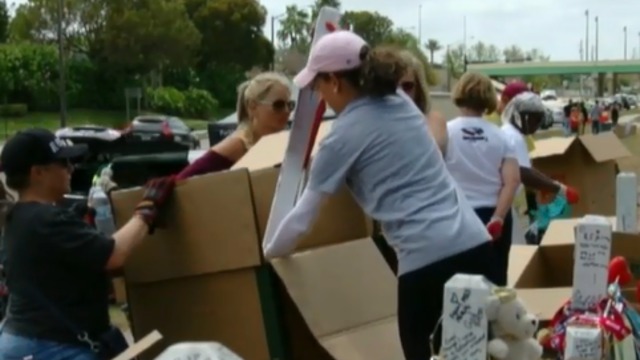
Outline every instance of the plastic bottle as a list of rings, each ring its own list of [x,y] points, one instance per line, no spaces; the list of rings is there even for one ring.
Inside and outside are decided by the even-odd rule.
[[[112,235],[116,229],[108,196],[100,186],[95,186],[91,192],[91,205],[95,212],[95,224],[97,229],[105,235]]]

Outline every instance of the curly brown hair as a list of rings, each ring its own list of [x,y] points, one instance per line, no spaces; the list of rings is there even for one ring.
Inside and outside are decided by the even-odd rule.
[[[467,108],[476,111],[486,113],[492,113],[497,109],[498,101],[493,82],[486,76],[478,73],[466,72],[460,79],[456,85],[452,94],[453,101],[458,108]]]
[[[381,97],[396,93],[397,89],[398,83],[407,70],[407,63],[392,48],[384,47],[377,47],[373,49],[366,45],[360,51],[361,66],[355,69],[336,72],[333,75],[346,81],[363,95],[377,97]],[[318,76],[326,79],[330,74],[321,72]]]

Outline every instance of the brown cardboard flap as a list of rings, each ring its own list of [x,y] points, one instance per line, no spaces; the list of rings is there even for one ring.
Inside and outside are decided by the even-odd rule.
[[[512,287],[517,281],[520,277],[535,254],[537,250],[538,246],[524,245],[519,245],[513,244],[511,248],[509,255],[510,261],[509,260],[508,277],[508,286]]]
[[[548,323],[559,309],[571,298],[572,292],[572,287],[563,287],[561,288],[522,289],[517,290],[518,297],[524,302],[526,307],[529,312],[538,316],[538,318],[542,324]]]
[[[581,136],[580,141],[592,157],[597,162],[602,162],[631,156],[630,152],[615,134],[611,132],[605,132],[597,135],[590,134]]]
[[[145,238],[140,247],[135,250],[125,267],[126,282],[150,282],[249,267],[260,264],[261,252],[257,235],[248,173],[245,169],[211,174],[190,179],[177,185],[175,191],[163,217],[166,227],[157,228],[154,234]],[[113,207],[117,224],[121,226],[128,221],[142,195],[142,189],[121,190],[112,194]]]
[[[551,157],[552,156],[562,155],[567,151],[574,141],[575,138],[571,137],[553,137],[535,141],[535,149],[529,153],[531,159]]]
[[[349,241],[370,236],[373,230],[373,221],[366,216],[345,186],[340,191],[329,197],[322,205],[315,221],[300,241],[295,249],[300,250]],[[278,177],[279,169],[271,168],[252,172],[250,176],[258,227],[259,239],[263,239],[272,204]]]
[[[258,141],[231,169],[235,169],[246,168],[251,171],[272,167],[281,163],[284,159],[290,136],[291,130],[286,131],[282,131],[278,133],[265,136]],[[316,153],[319,143],[330,131],[333,121],[323,121],[320,125],[312,153],[312,155]]]
[[[335,359],[398,359],[403,358],[396,326],[384,325],[395,323],[397,302],[396,293],[397,281],[371,239],[362,239],[341,244],[328,246],[295,254],[290,257],[274,260],[273,266],[313,334]]]

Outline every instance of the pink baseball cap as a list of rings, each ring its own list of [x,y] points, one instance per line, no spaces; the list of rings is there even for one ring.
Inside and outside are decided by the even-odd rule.
[[[306,66],[293,79],[294,84],[299,88],[303,88],[309,85],[314,79],[318,73],[328,73],[354,69],[359,67],[362,62],[360,55],[362,48],[367,45],[366,41],[356,34],[350,31],[343,30],[339,30],[327,34],[321,37],[311,49]]]

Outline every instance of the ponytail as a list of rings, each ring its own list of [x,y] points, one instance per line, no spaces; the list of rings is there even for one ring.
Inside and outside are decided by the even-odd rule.
[[[236,109],[237,113],[238,123],[243,123],[249,120],[249,115],[246,102],[246,95],[247,89],[251,81],[251,79],[240,84],[237,89],[238,94],[237,99]]]

